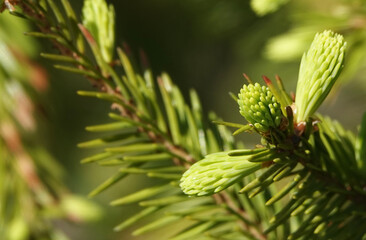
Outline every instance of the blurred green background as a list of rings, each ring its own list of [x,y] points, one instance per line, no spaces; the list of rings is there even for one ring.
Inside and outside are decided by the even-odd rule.
[[[164,71],[168,72],[186,96],[191,88],[196,89],[206,111],[214,111],[226,121],[239,122],[245,121],[239,114],[237,104],[229,97],[228,92],[237,93],[245,81],[241,73],[246,73],[255,81],[261,82],[261,76],[266,75],[273,80],[276,73],[281,77],[289,91],[295,91],[300,55],[286,61],[272,61],[265,57],[268,40],[283,33],[309,25],[304,19],[309,18],[313,7],[327,15],[331,15],[331,11],[322,10],[329,6],[329,1],[292,1],[274,13],[259,18],[250,7],[250,0],[187,0],[183,1],[167,0],[114,0],[109,2],[115,6],[117,19],[116,26],[118,45],[128,44],[131,53],[135,58],[136,67],[139,65],[139,51],[143,50],[146,54],[154,74],[158,75]],[[45,101],[47,112],[48,124],[44,127],[48,137],[47,145],[51,152],[66,168],[66,183],[73,192],[85,195],[115,171],[115,169],[93,165],[80,165],[80,159],[90,155],[89,151],[76,148],[77,143],[96,137],[84,131],[85,126],[106,122],[109,105],[101,101],[77,96],[76,91],[92,89],[87,81],[80,77],[54,69],[51,63],[39,58],[39,62],[48,69],[51,88]],[[106,210],[101,222],[77,226],[63,222],[58,223],[72,239],[87,239],[94,240],[130,239],[129,232],[115,233],[111,230],[117,224],[137,210],[137,206],[116,208],[108,206],[108,202],[116,198],[127,194],[149,183],[150,179],[134,178],[130,177],[94,199]],[[354,132],[366,107],[366,82],[363,65],[357,61],[356,70],[346,76],[349,80],[322,106],[321,112],[337,119]],[[318,22],[312,19],[317,28],[310,28],[311,36],[315,34],[314,29],[323,30],[331,25],[319,18]],[[39,47],[42,52],[54,51],[48,42],[40,42]],[[249,145],[253,141],[252,136],[243,134],[239,138]],[[155,236],[144,236],[136,239],[162,239],[166,231]],[[71,1],[77,12],[81,12],[82,0]],[[334,1],[331,5],[339,4],[347,6],[359,1]],[[304,12],[304,15],[296,18],[297,14]],[[357,60],[364,62],[363,55]],[[361,34],[360,41],[366,38]],[[353,63],[351,58],[346,64]],[[359,32],[364,33],[363,27]]]

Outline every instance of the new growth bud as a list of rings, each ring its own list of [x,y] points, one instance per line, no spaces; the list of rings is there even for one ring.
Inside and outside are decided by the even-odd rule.
[[[84,5],[82,10],[83,14],[83,24],[89,31],[92,35],[99,46],[102,55],[104,60],[109,64],[113,59],[113,55],[115,39],[115,12],[113,6],[111,5],[108,6],[105,0],[85,0]]]
[[[261,168],[261,163],[248,161],[255,157],[252,155],[234,156],[230,156],[228,152],[221,152],[208,155],[202,160],[192,165],[183,175],[180,186],[184,193],[191,195],[203,196],[213,194],[225,189],[244,177],[256,171]]]
[[[290,0],[251,0],[250,4],[252,8],[256,13],[257,15],[262,16],[274,12],[283,5],[289,1]]]
[[[343,36],[339,35],[329,30],[316,34],[308,52],[303,55],[301,62],[297,87],[296,92],[296,109],[295,111],[297,124],[298,123],[305,121],[312,115],[315,113],[330,91],[343,67],[344,58],[346,46]]]
[[[270,128],[275,128],[279,126],[281,122],[282,116],[280,104],[272,93],[268,87],[256,83],[254,84],[244,85],[240,92],[238,96],[238,102],[240,110],[240,114],[259,131],[266,132],[270,130]]]

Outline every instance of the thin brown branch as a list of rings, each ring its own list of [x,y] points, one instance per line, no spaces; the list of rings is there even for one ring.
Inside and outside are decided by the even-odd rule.
[[[158,134],[153,131],[140,127],[138,131],[144,132],[153,142],[162,144],[172,155],[177,156],[173,160],[176,165],[182,165],[188,168],[196,161],[188,151],[181,147],[173,144],[171,137],[167,138],[164,136]],[[102,80],[104,79],[95,79],[90,77],[86,77],[92,82],[93,86],[97,87],[99,91],[115,95],[134,111],[131,111],[121,104],[113,104],[112,108],[120,112],[121,116],[127,117],[135,121],[143,123],[149,125],[153,123],[145,123],[138,115],[138,108],[131,102],[127,102],[118,90],[119,89],[113,89]],[[240,216],[242,228],[258,239],[265,240],[266,236],[261,233],[258,229],[249,224],[250,218],[245,211],[237,207],[225,191],[213,196],[217,204],[224,204],[228,207],[228,211],[236,214]],[[29,14],[30,16],[38,19],[43,24],[37,24],[40,31],[44,33],[55,33],[49,24],[46,17],[43,15],[35,12],[24,4],[21,5],[25,14]],[[78,53],[67,48],[56,40],[52,40],[54,47],[63,55],[72,57],[77,60],[81,58]],[[78,68],[85,69],[85,67],[81,65],[77,65]],[[103,75],[100,71],[98,75]],[[96,71],[100,70],[96,68]]]
[[[242,228],[259,240],[266,240],[267,236],[262,233],[263,232],[259,230],[259,226],[254,226],[257,224],[251,222],[250,217],[244,210],[239,208],[229,196],[227,192],[224,191],[219,193],[216,195],[220,195],[223,200],[222,200],[227,206],[230,212],[234,213],[236,215],[241,219],[240,224]]]

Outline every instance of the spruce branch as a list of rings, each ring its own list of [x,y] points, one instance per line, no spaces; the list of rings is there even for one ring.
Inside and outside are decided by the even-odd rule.
[[[162,154],[167,151],[170,160],[177,165],[188,167],[207,152],[222,150],[220,135],[224,134],[228,136],[225,129],[216,127],[207,128],[202,121],[203,117],[195,93],[191,94],[194,107],[190,109],[184,102],[178,89],[171,82],[168,76],[163,74],[158,83],[169,121],[169,131],[163,122],[160,107],[155,105],[157,101],[154,88],[149,89],[141,94],[139,87],[149,87],[144,81],[151,79],[143,79],[134,73],[128,59],[122,49],[118,49],[118,56],[128,76],[120,78],[114,70],[100,55],[100,48],[86,27],[78,23],[78,28],[89,44],[99,67],[92,67],[92,61],[84,55],[82,49],[76,45],[76,40],[67,37],[73,35],[63,26],[64,20],[61,11],[54,7],[45,9],[40,5],[31,1],[26,1],[18,5],[23,9],[23,13],[35,22],[38,26],[41,32],[28,34],[37,37],[49,38],[62,55],[42,54],[46,58],[73,64],[76,67],[62,66],[56,66],[57,68],[86,76],[101,93],[92,93],[80,92],[81,95],[91,96],[113,102],[112,109],[119,111],[119,116],[114,114],[109,116],[116,121],[124,121],[137,128],[135,132],[138,136],[136,141],[145,141],[140,137],[147,137],[153,145],[149,143],[145,145],[135,144],[125,148],[106,148],[107,155],[95,156],[83,162],[109,160],[117,154],[131,153],[122,157],[122,163],[140,157],[143,164],[149,159],[133,155],[138,152],[146,152],[152,157],[151,153]],[[114,177],[110,179],[93,192],[92,195],[99,193],[121,179],[136,166],[140,169],[141,164],[124,165],[126,166]],[[136,234],[155,229],[155,224],[148,228],[137,230]],[[153,109],[146,109],[145,100],[150,100]],[[75,15],[70,8],[65,7],[67,15],[71,16]],[[224,137],[230,141],[223,144],[232,146],[232,137]],[[178,103],[180,111],[176,112],[177,105],[172,105],[173,98]],[[153,206],[159,203],[140,202],[140,204]],[[159,204],[168,203],[168,199],[161,198]],[[158,122],[154,121],[149,113],[157,116]],[[52,9],[56,19],[52,19],[49,13]],[[186,125],[185,129],[181,129],[177,122]],[[236,212],[238,208],[230,207],[230,212]],[[228,202],[230,198],[224,197],[222,203]],[[254,226],[246,225],[244,229],[249,230]],[[55,6],[52,1],[48,1],[49,6]],[[177,203],[177,199],[172,197],[172,203]],[[168,222],[177,220],[181,218],[171,218]],[[190,135],[190,139],[182,136],[182,134]],[[64,6],[68,6],[67,1],[62,1]],[[79,146],[84,147],[91,144],[82,144]],[[206,146],[202,150],[198,144]],[[261,236],[256,230],[254,235]],[[240,217],[243,213],[235,213]],[[29,5],[35,7],[30,10]],[[121,224],[117,229],[122,229]],[[146,171],[151,175],[152,171]],[[185,196],[182,200],[188,200]],[[233,206],[233,202],[227,204]],[[124,130],[124,126],[119,126]],[[195,138],[195,142],[190,141]],[[260,239],[264,239],[263,235]]]
[[[282,116],[272,109],[275,98],[269,104],[269,99],[274,95],[283,102],[288,100],[288,95],[284,92],[281,80],[277,77],[279,90],[273,86],[270,80],[265,76],[264,79],[269,88],[261,87],[260,84],[244,86],[240,93],[238,102],[241,113],[263,137],[266,147],[263,152],[272,151],[277,154],[267,156],[259,153],[260,157],[256,159],[255,155],[247,157],[248,153],[255,150],[242,150],[212,154],[192,166],[183,176],[181,180],[181,188],[188,194],[206,195],[216,193],[232,185],[247,174],[236,171],[247,161],[252,162],[264,162],[267,166],[274,165],[253,181],[243,187],[242,192],[251,192],[250,197],[254,196],[280,180],[285,176],[296,176],[266,201],[265,205],[272,205],[297,189],[306,189],[307,192],[301,192],[300,196],[312,195],[316,192],[320,192],[339,198],[345,197],[355,205],[365,201],[364,196],[364,183],[360,182],[359,171],[355,160],[354,137],[348,133],[338,124],[321,117],[312,116],[328,94],[341,70],[344,57],[345,43],[342,37],[330,31],[326,31],[315,36],[313,43],[300,68],[297,101],[284,109],[285,120],[274,123],[273,116]],[[320,201],[319,206],[312,205],[307,209],[302,204],[307,198],[301,199],[294,209],[284,212],[286,215],[272,221],[272,225],[264,233],[269,233],[289,219],[294,213],[298,214],[298,207],[302,206],[306,223],[314,222],[312,226],[302,225],[288,236],[289,240],[308,234],[325,234],[324,226],[331,220],[323,222],[317,219],[324,219],[318,215],[324,206],[332,206],[332,202],[328,199],[316,200],[308,196],[310,202]],[[310,93],[319,92],[316,97],[307,97],[310,89]],[[238,162],[234,165],[233,156],[240,157]],[[226,125],[237,126],[234,124],[226,123]],[[272,111],[268,112],[267,105]],[[294,113],[298,118],[294,120]],[[288,206],[292,206],[291,200]],[[307,213],[311,215],[306,218]],[[296,167],[300,162],[301,166]]]
[[[75,21],[75,14],[66,0],[62,1],[65,13],[49,7],[54,2],[50,0],[44,6],[28,0],[18,4],[23,12],[16,15],[24,15],[38,25],[40,32],[31,35],[49,38],[63,57],[42,54],[47,57],[74,64],[60,67],[64,70],[84,75],[97,87],[98,92],[78,92],[82,95],[94,97],[112,102],[111,107],[115,112],[108,115],[114,122],[87,128],[91,131],[99,130],[113,132],[111,137],[80,144],[80,147],[98,146],[102,148],[101,153],[87,158],[82,162],[96,162],[101,165],[114,165],[119,167],[118,172],[93,191],[91,195],[98,194],[130,174],[143,174],[161,179],[164,185],[142,190],[111,202],[112,206],[136,202],[147,208],[116,227],[119,231],[141,219],[155,213],[166,213],[168,209],[182,207],[181,211],[166,216],[136,230],[135,235],[142,234],[181,220],[186,216],[195,222],[176,235],[175,240],[198,236],[205,233],[218,239],[245,237],[260,239],[275,239],[284,238],[293,239],[315,237],[326,239],[338,234],[346,239],[364,236],[364,230],[355,229],[357,222],[365,220],[364,209],[359,203],[364,201],[365,181],[359,181],[359,175],[362,171],[363,129],[358,140],[358,154],[355,160],[354,138],[335,122],[313,115],[330,90],[343,64],[344,40],[331,32],[321,33],[319,39],[315,39],[315,52],[319,48],[320,58],[315,63],[309,60],[301,70],[302,82],[314,92],[319,92],[314,104],[302,93],[309,89],[299,87],[299,93],[294,104],[285,92],[280,78],[276,78],[278,87],[274,86],[268,78],[263,77],[268,87],[259,87],[257,92],[245,89],[237,99],[244,116],[263,137],[261,148],[234,150],[236,146],[226,128],[205,122],[196,93],[191,93],[191,106],[187,105],[178,87],[174,85],[167,74],[161,74],[156,86],[148,69],[143,76],[135,72],[127,56],[121,48],[117,50],[119,61],[111,61],[103,57],[101,44],[96,41],[90,29]],[[95,59],[89,60],[76,36],[84,36]],[[212,197],[188,198],[179,191],[177,181],[182,173],[181,185],[187,193],[195,195],[207,195],[215,193]],[[250,130],[250,125],[223,124],[236,127],[241,131]],[[121,76],[115,70],[121,66],[126,73]],[[72,21],[65,27],[64,14]],[[314,76],[308,85],[307,75]],[[205,215],[201,217],[194,215],[202,211]],[[238,225],[228,224],[234,221],[238,218]],[[210,212],[215,205],[217,212]],[[222,121],[212,116],[212,120]],[[250,113],[246,108],[253,108]],[[120,130],[123,134],[115,135]],[[249,97],[246,92],[253,94]],[[263,152],[255,153],[259,149]]]
[[[10,28],[0,28],[0,42],[3,61],[0,62],[0,177],[0,234],[3,239],[12,239],[16,240],[46,237],[53,240],[67,239],[64,233],[49,220],[65,220],[73,222],[82,222],[99,218],[100,210],[84,199],[74,195],[62,184],[63,170],[42,145],[42,139],[38,136],[40,125],[39,116],[41,106],[40,97],[48,88],[48,80],[44,70],[33,61],[25,49],[27,41],[16,39],[8,39],[4,36],[15,34]],[[8,22],[11,17],[4,14],[0,19],[1,26]],[[12,23],[22,29],[27,29],[28,27],[18,22]],[[78,205],[78,209],[71,209],[74,204]]]

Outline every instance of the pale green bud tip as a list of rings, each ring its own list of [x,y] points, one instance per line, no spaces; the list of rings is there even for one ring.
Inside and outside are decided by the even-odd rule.
[[[102,216],[103,213],[101,208],[97,205],[91,201],[82,197],[74,195],[68,195],[63,198],[60,206],[64,210],[67,215],[71,215],[83,221],[95,221],[99,220]]]
[[[84,5],[82,10],[83,14],[83,24],[90,32],[98,44],[103,58],[107,62],[111,62],[113,58],[114,45],[115,41],[115,14],[113,6],[111,5],[108,6],[105,0],[85,0]]]
[[[271,128],[275,128],[279,126],[281,122],[282,116],[280,104],[272,93],[268,87],[256,83],[254,84],[244,85],[239,94],[238,95],[238,102],[241,115],[258,130],[263,132],[267,132]]]
[[[251,0],[251,4],[250,2],[252,8],[256,13],[257,15],[262,16],[274,12],[282,5],[288,2],[290,0]]]
[[[199,196],[210,195],[221,191],[232,185],[237,181],[261,168],[261,164],[248,161],[251,157],[251,155],[239,156],[229,156],[227,151],[208,155],[202,160],[192,165],[182,176],[180,186],[182,188],[183,192],[189,195],[195,195]]]
[[[296,119],[298,123],[307,120],[307,118],[314,114],[329,93],[343,67],[344,58],[346,47],[346,43],[341,35],[335,33],[329,30],[317,34],[316,35],[307,53],[304,53],[301,62],[296,93]]]

